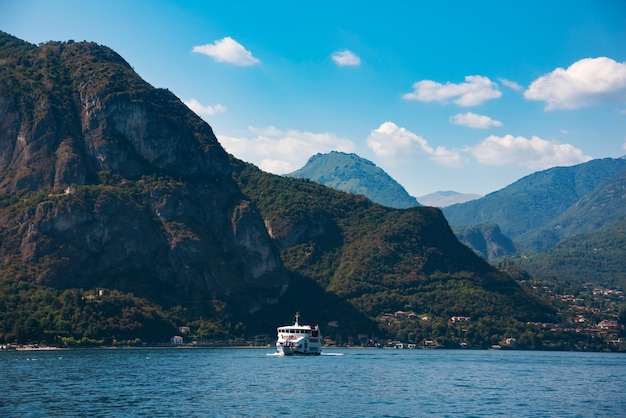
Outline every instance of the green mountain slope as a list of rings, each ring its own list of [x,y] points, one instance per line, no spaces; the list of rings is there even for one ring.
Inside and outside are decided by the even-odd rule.
[[[365,196],[375,202],[389,207],[400,208],[407,208],[420,205],[416,199],[408,194],[406,190],[383,170],[370,161],[356,155],[334,151],[326,154],[316,154],[309,159],[304,167],[286,176],[309,179],[323,185],[339,190]]]
[[[626,159],[600,159],[570,167],[558,167],[538,172],[523,178],[499,191],[490,194],[480,199],[443,208],[444,213],[450,224],[455,226],[472,225],[490,222],[498,224],[503,234],[515,240],[519,236],[534,229],[545,227],[585,196],[592,192],[604,182],[621,174],[626,168]]]
[[[530,251],[536,252],[551,248],[562,239],[574,236],[593,232],[626,219],[626,169],[620,174],[607,180],[599,185],[597,189],[586,195],[550,223],[546,227],[531,231],[518,237],[516,241],[520,247]]]
[[[400,309],[437,314],[444,317],[455,315],[491,316],[500,318],[509,317],[525,320],[542,317],[549,309],[509,278],[496,270],[457,240],[438,209],[422,207],[400,210],[391,209],[375,204],[363,197],[345,194],[305,180],[296,180],[267,174],[252,166],[238,163],[234,174],[245,194],[258,205],[271,236],[279,246],[284,263],[292,271],[312,279],[326,290],[344,298],[359,310],[372,317]]]
[[[567,282],[580,284],[591,283],[597,286],[613,288],[618,287],[626,292],[626,219],[592,233],[579,235],[565,239],[550,250],[515,259],[514,262],[538,277],[554,280],[558,282]]]

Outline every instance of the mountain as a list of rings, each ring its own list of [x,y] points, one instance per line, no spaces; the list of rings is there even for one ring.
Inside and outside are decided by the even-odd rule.
[[[533,230],[519,236],[516,240],[522,248],[535,252],[551,248],[563,239],[574,236],[591,233],[626,219],[626,169],[622,173],[603,182],[594,190],[586,195],[557,217],[545,227]]]
[[[301,169],[285,176],[308,179],[329,187],[351,193],[363,195],[375,202],[392,208],[408,208],[420,205],[414,197],[410,196],[406,190],[383,170],[370,161],[355,154],[348,154],[335,151],[325,154],[319,153],[311,157]]]
[[[167,309],[183,305],[191,317],[229,315],[253,312],[268,303],[274,303],[287,289],[290,279],[253,203],[246,199],[230,176],[230,159],[218,142],[210,127],[167,90],[153,88],[136,74],[128,63],[113,51],[93,43],[51,42],[37,47],[0,32],[0,253],[3,277],[18,286],[20,281],[60,290],[106,288],[132,294]]]
[[[455,315],[489,315],[495,318],[538,318],[548,312],[545,305],[508,277],[497,270],[456,239],[439,209],[430,207],[416,207],[400,210],[381,206],[360,195],[346,194],[306,180],[270,175],[251,165],[234,162],[234,174],[244,193],[257,203],[270,235],[279,246],[284,263],[289,270],[313,280],[324,289],[340,297],[371,317],[400,309],[449,317]]]
[[[569,209],[606,182],[621,175],[626,169],[626,158],[615,159],[608,158],[595,160],[569,167],[557,167],[531,174],[504,188],[480,199],[443,208],[443,212],[452,226],[474,225],[489,222],[498,224],[503,234],[514,240],[531,231],[546,227]]]
[[[0,341],[41,341],[74,344],[113,344],[120,341],[165,341],[181,324],[191,327],[198,338],[221,339],[270,334],[297,310],[327,326],[326,334],[345,341],[361,333],[385,337],[437,338],[449,346],[461,342],[448,322],[451,315],[473,316],[471,344],[488,347],[493,339],[511,330],[534,332],[527,323],[546,319],[554,310],[547,302],[480,258],[456,239],[440,209],[420,207],[399,210],[379,205],[359,195],[343,193],[306,180],[270,175],[225,153],[210,127],[169,91],[150,87],[114,50],[89,42],[51,42],[36,46],[0,32]],[[404,322],[391,327],[379,320],[386,313],[401,310],[432,314],[434,323]]]
[[[418,197],[418,201],[427,206],[432,206],[441,208],[478,199],[482,197],[482,195],[461,193],[453,191],[439,191],[433,193]]]

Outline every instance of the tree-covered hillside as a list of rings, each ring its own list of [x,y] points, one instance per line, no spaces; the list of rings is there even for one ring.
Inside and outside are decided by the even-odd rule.
[[[591,233],[626,219],[626,170],[600,184],[597,188],[583,197],[545,227],[530,231],[520,236],[516,240],[519,246],[527,252],[538,252],[552,247],[565,238]]]
[[[303,276],[311,278],[323,288],[345,299],[359,310],[374,318],[388,311],[405,310],[447,317],[457,315],[489,316],[497,318],[516,318],[523,321],[542,319],[550,310],[545,304],[528,293],[509,278],[496,270],[457,240],[438,209],[421,207],[401,210],[396,210],[377,205],[363,197],[342,193],[305,180],[294,180],[265,173],[252,166],[239,163],[235,168],[235,177],[246,195],[258,205],[271,236],[280,247],[282,258],[287,268]]]
[[[617,287],[626,292],[626,219],[619,222],[592,233],[579,235],[565,239],[549,250],[526,256],[515,258],[514,262],[538,277],[559,282],[567,282],[580,284],[591,283],[596,286],[612,288]]]

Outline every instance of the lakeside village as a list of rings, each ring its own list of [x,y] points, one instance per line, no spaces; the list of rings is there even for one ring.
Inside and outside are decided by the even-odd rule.
[[[554,284],[548,285],[538,282],[530,283],[521,279],[520,285],[528,287],[550,300],[557,308],[555,323],[539,323],[533,324],[541,330],[552,333],[570,334],[585,338],[578,339],[587,341],[586,345],[574,347],[579,350],[626,351],[626,320],[626,297],[621,290],[608,288],[597,287],[590,283],[585,283],[578,290],[560,291]]]
[[[620,308],[626,311],[626,297],[621,290],[595,287],[585,283],[578,292],[562,293],[553,287],[539,283],[529,283],[523,280],[519,284],[530,288],[552,301],[558,310],[553,323],[526,323],[535,333],[532,345],[527,341],[520,341],[509,335],[492,336],[490,349],[529,349],[599,351],[626,351],[625,324],[619,320]],[[470,316],[453,316],[447,319],[398,310],[392,313],[382,313],[377,319],[385,327],[408,331],[395,334],[406,337],[398,340],[376,338],[366,334],[348,337],[346,342],[335,330],[339,329],[339,321],[331,321],[323,327],[324,347],[369,347],[403,349],[466,348],[486,348],[474,345],[468,336],[485,331],[485,324],[480,320],[474,322]],[[220,340],[204,340],[197,338],[189,326],[180,326],[178,335],[171,336],[169,343],[155,345],[160,347],[273,347],[275,336],[259,335],[251,339],[239,338]],[[70,347],[58,347],[35,344],[22,345],[14,344],[2,344],[0,351],[21,350],[42,350],[65,349]],[[132,344],[125,342],[122,346],[148,346],[136,339]],[[420,333],[414,331],[422,329],[429,338],[421,338]]]
[[[511,335],[498,335],[487,349],[530,349],[626,352],[626,343],[624,326],[618,319],[620,308],[626,309],[626,298],[621,290],[600,288],[585,283],[577,292],[562,293],[553,287],[536,282],[532,284],[522,280],[520,284],[528,287],[552,301],[557,308],[555,322],[535,323],[527,323],[528,328],[533,330],[532,341],[519,341]],[[396,334],[406,337],[398,340],[381,339],[365,334],[359,334],[344,341],[335,330],[339,328],[339,321],[330,321],[322,330],[324,336],[324,347],[371,347],[400,349],[471,348],[481,348],[467,339],[468,333],[478,333],[488,327],[480,320],[474,322],[470,316],[453,316],[449,318],[436,318],[430,315],[421,315],[400,310],[392,313],[383,313],[377,318],[385,327],[408,330]],[[179,327],[181,335],[173,336],[170,342],[172,345],[241,346],[260,347],[274,345],[274,336],[258,335],[254,340],[234,339],[223,341],[197,341],[188,327]],[[429,338],[420,338],[419,333],[408,331],[415,328],[425,330]],[[438,337],[434,337],[433,329],[439,327]]]

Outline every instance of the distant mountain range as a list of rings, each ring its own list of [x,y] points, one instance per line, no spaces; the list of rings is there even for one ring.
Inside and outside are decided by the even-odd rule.
[[[519,251],[536,252],[551,248],[564,238],[596,231],[626,218],[626,158],[594,160],[570,167],[557,167],[531,174],[500,190],[476,200],[443,208],[444,214],[453,227],[482,224],[486,222],[498,224],[503,234],[511,238]]]
[[[461,193],[453,191],[440,191],[417,197],[418,201],[425,206],[430,206],[442,208],[456,204],[463,203],[481,198],[484,196],[477,194],[473,194]]]
[[[614,161],[608,160],[600,160],[596,163],[601,171],[609,177],[602,182],[592,191],[586,194],[546,225],[526,232],[517,237],[516,241],[521,248],[536,252],[551,248],[563,239],[594,232],[615,224],[626,219],[626,169],[619,174],[620,166],[626,166],[626,159],[619,159]],[[572,167],[572,170],[584,170],[584,166]],[[614,178],[610,175],[615,171],[619,173]]]
[[[620,181],[620,177],[626,169],[626,159],[622,158],[614,159],[609,158],[595,160],[569,167],[557,167],[537,172],[523,178],[504,188],[477,200],[451,206],[442,210],[452,226],[473,225],[488,222],[497,223],[505,235],[515,239],[534,230],[547,227],[560,216],[570,209],[575,209],[576,205],[580,206],[582,199],[589,199],[596,190],[603,187],[605,182]],[[595,229],[607,222],[615,222],[613,218],[598,217],[594,212],[580,213],[579,216],[585,216],[596,225]],[[605,195],[605,202],[598,205],[605,206],[609,201],[620,202],[623,197],[618,193]]]

